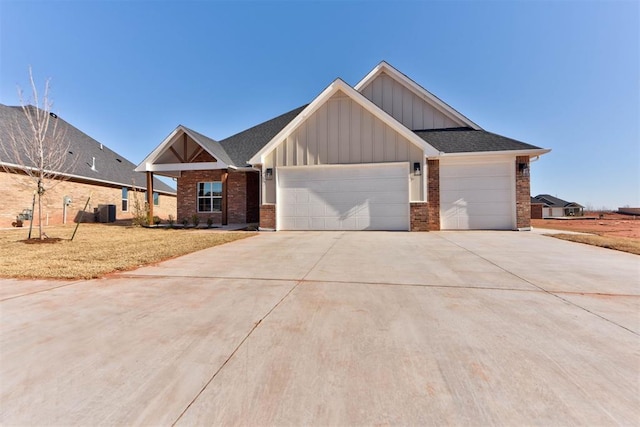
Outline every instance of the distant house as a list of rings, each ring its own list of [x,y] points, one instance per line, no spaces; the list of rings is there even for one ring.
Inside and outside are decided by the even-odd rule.
[[[259,222],[261,229],[288,230],[413,230],[418,231],[448,229],[528,229],[530,225],[530,158],[546,154],[548,150],[486,131],[383,60],[354,87],[337,78],[309,103],[223,140],[216,141],[181,125],[165,138],[137,167],[136,171],[174,177],[178,183],[178,220],[198,215],[201,221],[210,220],[221,224]]]
[[[584,206],[574,202],[569,202],[547,194],[542,194],[531,198],[532,212],[532,218],[544,218],[563,217],[584,216]],[[534,211],[537,213],[540,208],[541,210],[541,216],[534,217]],[[536,206],[534,209],[534,202],[535,201]]]
[[[70,143],[68,157],[73,166],[65,175],[66,180],[60,182],[43,195],[43,223],[51,225],[78,220],[87,221],[132,218],[134,204],[133,200],[136,192],[142,204],[145,200],[142,192],[146,191],[145,175],[134,172],[135,165],[125,158],[82,132],[57,116],[52,115],[52,119],[58,121],[58,128]],[[22,171],[19,159],[14,158],[8,146],[10,133],[19,128],[27,129],[28,123],[21,106],[8,106],[0,104],[0,187],[2,191],[2,201],[0,205],[0,227],[8,227],[15,223],[18,216],[27,217],[32,206],[34,184]],[[154,213],[162,218],[167,218],[169,214],[176,216],[176,191],[160,180],[154,180],[152,197]],[[92,197],[86,211],[82,211],[90,193]]]

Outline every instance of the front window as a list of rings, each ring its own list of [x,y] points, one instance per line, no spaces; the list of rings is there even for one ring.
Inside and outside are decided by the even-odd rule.
[[[202,182],[197,184],[198,212],[218,212],[222,210],[222,182]]]
[[[159,204],[159,193],[157,192],[153,192],[153,204],[154,206],[158,206]]]
[[[128,210],[128,189],[125,187],[123,187],[122,190],[122,210],[123,212],[127,212]]]

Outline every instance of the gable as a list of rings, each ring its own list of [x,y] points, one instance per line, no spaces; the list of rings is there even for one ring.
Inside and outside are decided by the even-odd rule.
[[[436,129],[462,127],[468,126],[457,118],[452,117],[411,90],[385,72],[382,72],[377,76],[371,82],[361,89],[361,93],[368,99],[393,117],[405,126],[412,130]]]
[[[274,149],[266,158],[266,167],[313,165],[342,164],[407,161],[422,162],[423,150],[370,112],[342,91],[337,91],[292,132],[281,139]]]
[[[203,147],[185,133],[179,133],[174,136],[172,140],[164,149],[154,161],[155,164],[170,164],[181,163],[204,162],[217,162],[217,160],[203,149]]]

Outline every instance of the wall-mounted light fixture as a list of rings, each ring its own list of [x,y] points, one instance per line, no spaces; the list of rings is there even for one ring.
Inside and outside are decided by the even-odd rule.
[[[518,163],[518,172],[523,176],[529,176],[529,164],[527,163]]]
[[[271,180],[273,177],[273,168],[267,168],[265,171],[265,179],[267,180]]]
[[[415,176],[419,176],[422,174],[421,169],[421,164],[418,162],[414,162],[413,165],[413,171]]]

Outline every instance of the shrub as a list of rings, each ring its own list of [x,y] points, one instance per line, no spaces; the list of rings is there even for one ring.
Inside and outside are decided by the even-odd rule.
[[[197,214],[193,214],[191,218],[192,222],[194,225],[194,227],[197,227],[200,221],[200,219]]]
[[[171,229],[172,228],[173,228],[175,221],[175,219],[173,215],[171,213],[168,217],[168,223]]]
[[[189,219],[186,217],[182,219],[182,223],[184,227],[187,227],[189,223]]]
[[[153,216],[153,222],[156,226],[157,225],[161,224],[162,221],[160,217],[158,216]]]
[[[210,216],[208,219],[207,217],[207,227],[210,228],[211,228],[213,224],[213,220]]]

